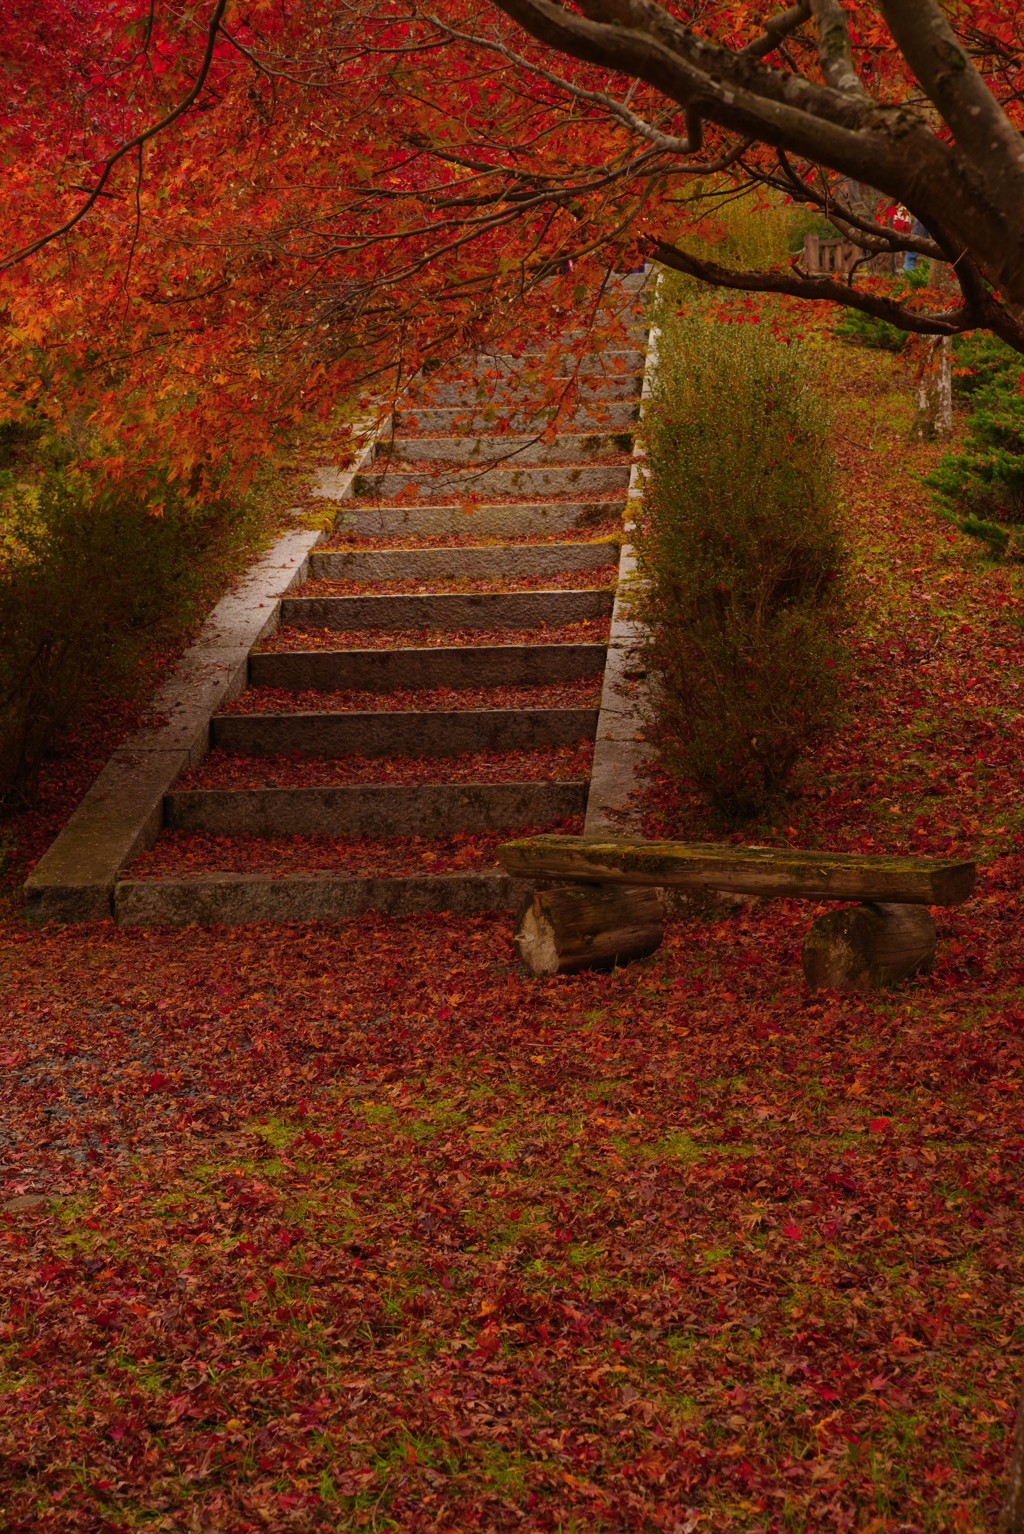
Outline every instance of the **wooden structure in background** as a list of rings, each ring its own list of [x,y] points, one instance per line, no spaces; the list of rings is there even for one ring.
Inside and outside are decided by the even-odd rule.
[[[808,233],[804,239],[803,262],[806,271],[811,275],[847,277],[858,262],[864,261],[865,265],[861,269],[877,275],[893,275],[901,268],[902,256],[882,253],[872,257],[868,251],[841,236],[831,239]]]

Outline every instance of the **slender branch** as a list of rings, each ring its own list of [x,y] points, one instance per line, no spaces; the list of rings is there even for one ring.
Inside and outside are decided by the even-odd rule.
[[[159,121],[121,145],[103,163],[98,180],[79,210],[60,226],[0,260],[0,270],[5,270],[38,251],[76,227],[84,218],[104,193],[105,186],[115,166],[128,155],[140,150],[147,141],[166,129],[185,113],[197,100],[208,75],[213,59],[216,39],[228,0],[217,0],[207,30],[206,45],[198,73],[192,87],[183,99]]]
[[[628,106],[605,93],[586,89],[529,60],[506,45],[496,40],[465,33],[450,27],[435,17],[430,17],[434,24],[443,29],[453,38],[497,53],[515,66],[539,77],[576,99],[602,107],[610,112],[625,126],[664,152],[687,155],[699,151],[703,140],[700,115],[692,104],[686,109],[687,133],[685,138],[665,134],[630,110]]]
[[[771,18],[765,23],[765,31],[762,37],[748,44],[739,51],[740,55],[761,58],[775,50],[783,40],[799,28],[811,15],[810,0],[799,0],[799,2],[786,11]]]
[[[820,193],[811,183],[806,182],[797,174],[783,151],[777,151],[777,158],[786,178],[784,184],[769,175],[762,178],[768,183],[814,204],[845,234],[849,234],[837,218],[868,239],[856,241],[866,248],[874,248],[878,251],[914,251],[931,259],[942,260],[950,259],[935,241],[901,232],[864,217],[832,195]]]

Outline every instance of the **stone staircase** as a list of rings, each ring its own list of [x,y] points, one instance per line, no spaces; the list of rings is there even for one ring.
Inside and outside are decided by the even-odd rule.
[[[514,906],[522,891],[493,861],[493,843],[518,830],[581,830],[587,805],[590,743],[595,739],[645,355],[641,274],[615,283],[606,302],[628,328],[621,348],[581,358],[577,409],[556,436],[544,442],[540,378],[548,356],[477,356],[415,385],[354,481],[325,469],[314,484],[317,495],[340,501],[335,530],[311,552],[308,581],[281,601],[280,627],[249,655],[248,686],[211,720],[210,754],[165,795],[161,837],[118,879],[114,915],[121,924],[328,920],[372,909],[393,914],[435,910],[469,913]]]

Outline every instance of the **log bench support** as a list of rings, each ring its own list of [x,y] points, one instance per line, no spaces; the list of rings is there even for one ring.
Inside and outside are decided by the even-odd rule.
[[[538,836],[502,844],[497,855],[505,870],[517,878],[559,882],[557,888],[539,888],[521,907],[515,930],[516,953],[534,974],[574,973],[583,969],[619,964],[653,953],[661,942],[665,889],[714,890],[760,896],[861,902],[816,918],[806,935],[801,959],[809,986],[861,991],[887,985],[930,969],[935,954],[936,926],[927,906],[959,905],[973,892],[976,870],[974,862],[665,842],[616,842],[565,836]]]
[[[519,958],[534,975],[569,974],[591,968],[613,967],[651,954],[662,944],[664,909],[661,891],[655,888],[580,884],[547,890],[537,890],[524,900],[517,917],[513,941]]]
[[[893,903],[867,903],[837,909],[816,919],[809,928],[802,947],[802,968],[810,989],[826,987],[842,990],[866,990],[879,988],[931,969],[935,957],[936,925],[929,911],[925,906]]]

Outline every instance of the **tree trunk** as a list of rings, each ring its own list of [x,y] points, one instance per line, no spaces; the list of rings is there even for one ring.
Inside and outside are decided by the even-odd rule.
[[[802,953],[803,971],[811,990],[823,986],[843,990],[868,990],[890,984],[931,967],[934,957],[936,932],[934,920],[925,906],[867,902],[858,906],[841,908],[814,920],[805,937]]]
[[[930,441],[947,437],[952,430],[952,338],[947,336],[933,338],[928,344],[927,353],[917,380],[916,405],[913,434],[916,439]]]
[[[584,969],[624,963],[653,953],[662,942],[664,909],[660,890],[648,887],[583,885],[535,891],[523,904],[517,918],[514,941],[518,956],[534,975],[574,973]]]
[[[1008,1468],[1006,1491],[998,1525],[998,1534],[1024,1534],[1024,1389],[1022,1389],[1018,1404],[1014,1441]]]

